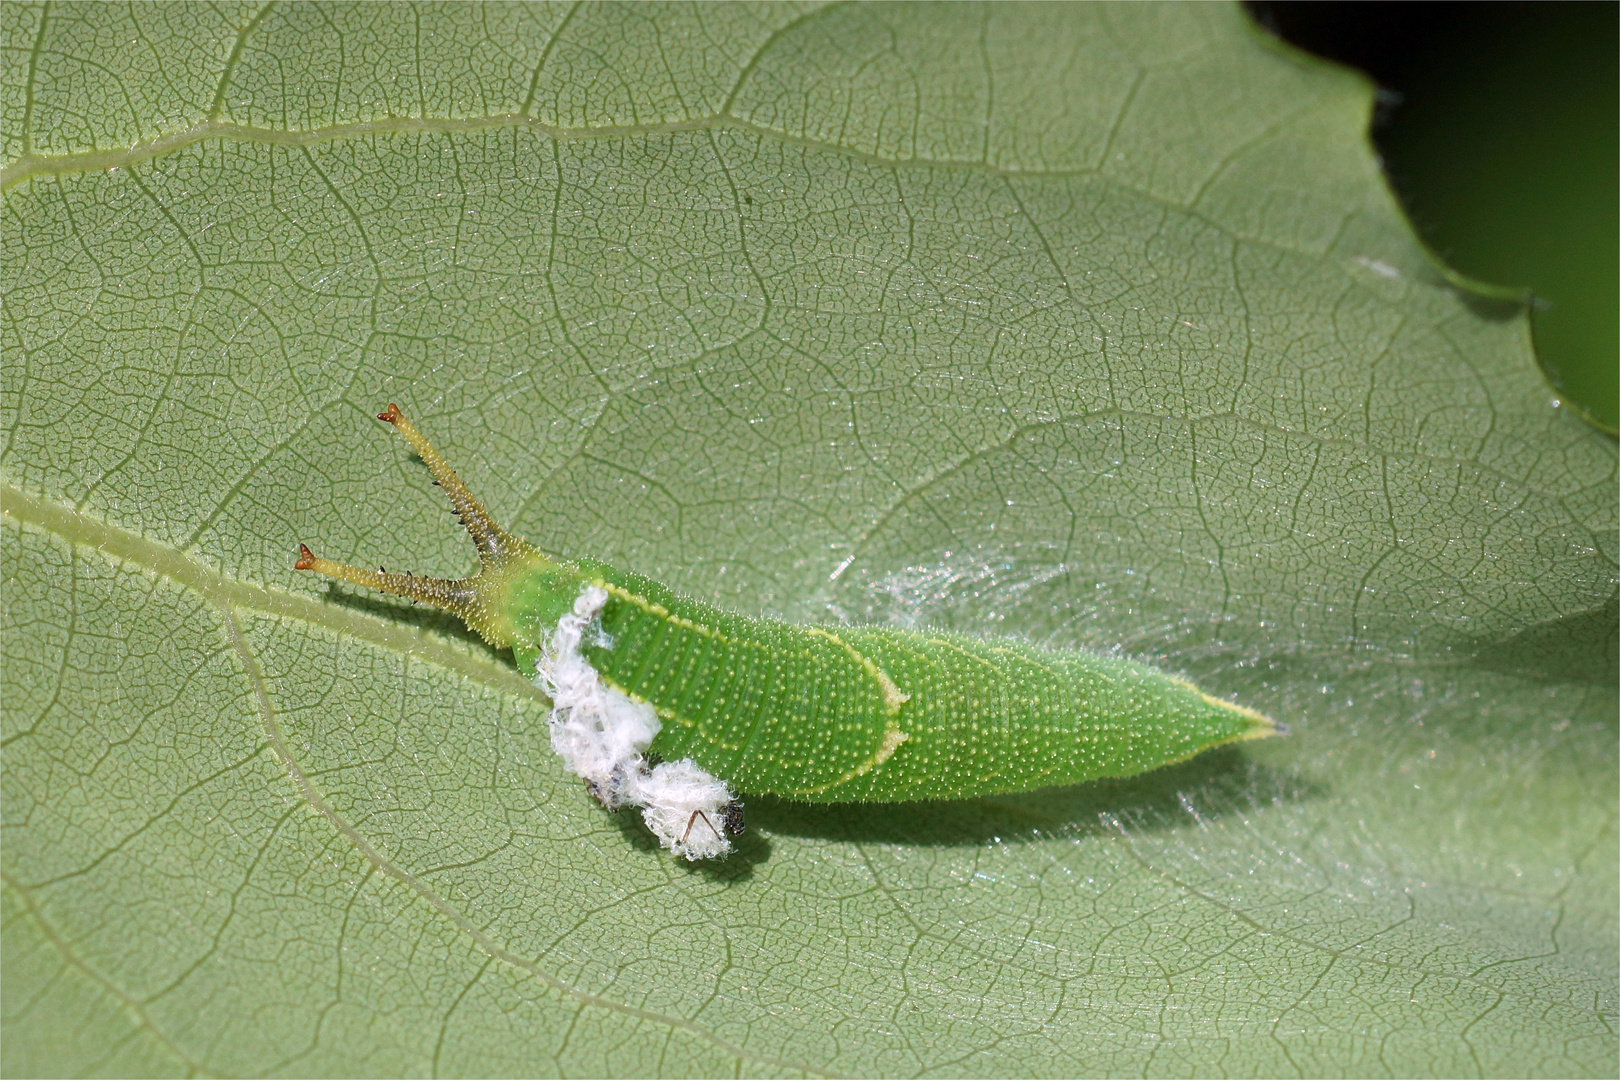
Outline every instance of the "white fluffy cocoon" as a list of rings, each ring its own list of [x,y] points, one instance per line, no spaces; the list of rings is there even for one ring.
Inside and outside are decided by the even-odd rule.
[[[573,605],[573,613],[561,618],[538,663],[535,681],[554,701],[550,721],[552,746],[569,770],[585,779],[589,792],[611,811],[627,805],[642,807],[644,821],[667,849],[690,860],[724,857],[733,849],[724,825],[735,797],[726,785],[689,758],[649,767],[645,753],[662,726],[651,704],[636,701],[606,684],[579,652],[587,634],[602,635],[596,621],[609,596],[601,587],[587,584]]]
[[[648,772],[639,773],[634,782],[646,824],[671,851],[690,860],[723,857],[731,851],[731,842],[725,831],[726,808],[735,802],[735,797],[726,784],[710,774],[690,758],[658,764]]]

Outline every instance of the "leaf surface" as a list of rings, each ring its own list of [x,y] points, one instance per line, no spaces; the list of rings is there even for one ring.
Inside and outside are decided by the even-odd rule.
[[[1617,1069],[1616,450],[1559,408],[1536,372],[1522,310],[1460,292],[1423,252],[1390,199],[1363,138],[1371,93],[1356,78],[1264,43],[1226,6],[7,6],[4,14],[4,671],[5,1074],[1613,1075]],[[298,541],[332,557],[454,576],[472,561],[420,465],[370,415],[397,400],[514,530],[553,551],[604,558],[732,608],[796,619],[943,626],[1143,656],[1292,724],[1291,738],[1216,752],[1136,780],[946,805],[814,808],[754,799],[740,854],[717,868],[674,863],[629,818],[604,815],[550,755],[542,696],[453,622],[292,573]]]

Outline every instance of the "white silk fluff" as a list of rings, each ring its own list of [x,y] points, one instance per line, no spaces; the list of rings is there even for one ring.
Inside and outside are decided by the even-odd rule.
[[[611,811],[627,805],[641,807],[645,823],[667,849],[690,860],[724,857],[733,848],[723,826],[725,809],[736,800],[729,787],[689,758],[649,767],[645,753],[662,726],[651,704],[634,700],[606,684],[579,652],[588,633],[607,643],[596,621],[609,596],[600,586],[587,585],[573,604],[573,614],[562,616],[538,663],[535,682],[553,701],[550,723],[552,746],[569,770],[583,778],[590,793]]]

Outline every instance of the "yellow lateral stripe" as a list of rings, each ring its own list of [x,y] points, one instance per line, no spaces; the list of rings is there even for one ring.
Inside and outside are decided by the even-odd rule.
[[[910,699],[910,695],[900,690],[885,671],[837,635],[818,627],[801,627],[801,631],[809,635],[826,638],[841,647],[854,659],[861,664],[868,674],[879,684],[885,703],[885,712],[891,716],[896,715],[902,705]]]
[[[989,669],[997,674],[1003,674],[1002,669],[986,658],[972,652],[960,644],[943,638],[931,637],[926,639],[929,644],[946,648]]]
[[[649,614],[679,628],[691,630],[726,646],[741,645],[752,649],[774,653],[779,651],[764,642],[734,639],[709,626],[672,613],[666,608],[639,595],[603,579],[595,579],[592,583],[606,590],[610,595],[628,602]]]
[[[1052,667],[1027,655],[1019,650],[996,646],[990,650],[997,654],[1009,656],[1044,672],[1060,681],[1068,679],[1068,671]],[[1087,674],[1100,677],[1111,684],[1116,681],[1105,672],[1093,670]]]
[[[847,772],[835,780],[819,787],[791,792],[792,795],[801,797],[821,794],[865,775],[889,760],[902,744],[909,740],[910,734],[901,730],[894,722],[890,720],[882,741],[877,749],[866,761]]]
[[[1206,703],[1235,712],[1247,719],[1264,725],[1234,738],[1230,741],[1244,741],[1269,737],[1274,735],[1287,733],[1287,728],[1254,709],[1214,697],[1202,691],[1194,689]]]
[[[876,754],[863,766],[856,772],[855,776],[861,776],[886,762],[904,742],[910,738],[909,733],[901,731],[897,726],[891,723],[886,730],[884,740]]]
[[[594,583],[605,590],[611,595],[635,605],[642,610],[673,625],[696,632],[703,636],[716,640],[723,644],[732,644],[730,640],[710,627],[674,614],[661,605],[654,603],[639,595],[602,579],[597,579]]]

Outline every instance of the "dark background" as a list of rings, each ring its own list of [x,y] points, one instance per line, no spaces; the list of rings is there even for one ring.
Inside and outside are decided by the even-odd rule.
[[[1495,3],[1251,2],[1247,6],[1260,25],[1300,48],[1365,71],[1381,88],[1372,135],[1394,188],[1418,232],[1443,259],[1462,274],[1489,284],[1527,289],[1535,297],[1532,319],[1538,358],[1563,397],[1612,433],[1620,421],[1620,78],[1620,3]]]

